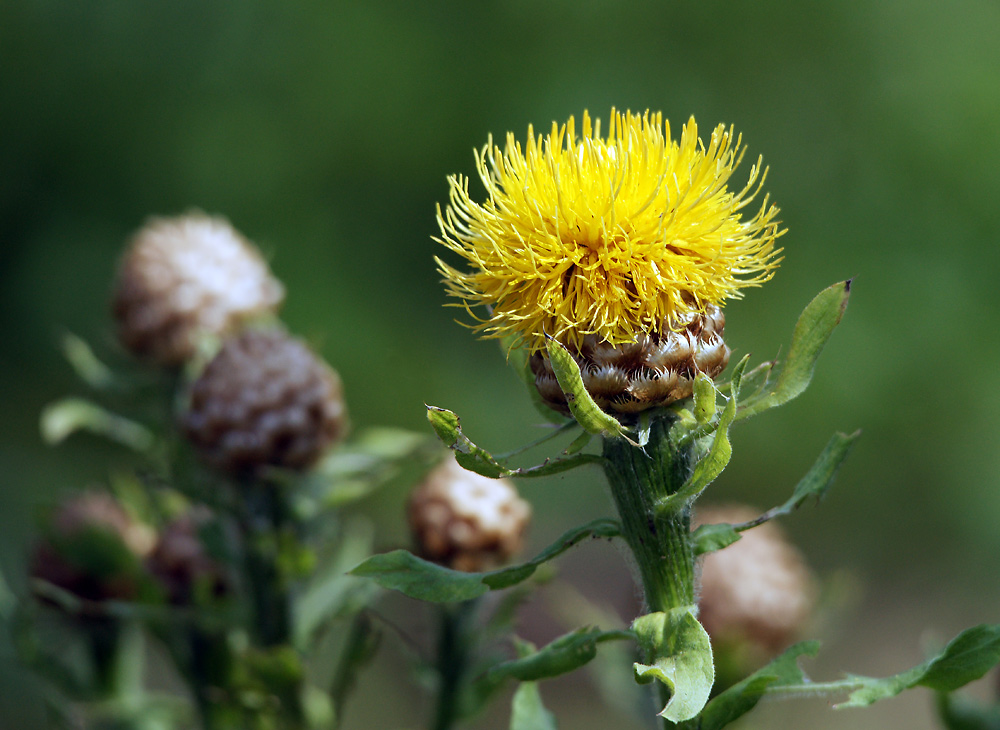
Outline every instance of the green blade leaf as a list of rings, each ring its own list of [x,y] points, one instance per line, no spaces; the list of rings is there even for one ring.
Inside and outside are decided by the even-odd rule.
[[[555,716],[544,707],[537,684],[533,682],[524,682],[519,685],[512,699],[510,730],[557,730]]]
[[[625,429],[618,420],[602,411],[587,391],[583,381],[579,366],[566,348],[554,338],[546,336],[546,349],[557,380],[567,400],[568,407],[576,420],[585,430],[593,434],[613,438],[628,438]]]
[[[81,338],[71,333],[65,333],[61,340],[61,347],[64,355],[79,378],[96,390],[105,390],[114,385],[115,379],[113,373],[104,363],[99,360],[87,342]]]
[[[138,452],[146,452],[155,444],[155,437],[151,431],[142,425],[106,410],[86,400],[75,398],[68,398],[47,406],[41,414],[40,427],[43,439],[50,445],[57,444],[75,432],[82,430],[106,437]]]
[[[455,459],[463,468],[489,478],[523,478],[547,476],[558,473],[590,463],[598,463],[603,460],[600,455],[576,453],[564,458],[546,459],[541,465],[512,469],[508,468],[489,452],[473,443],[462,431],[459,417],[449,410],[427,405],[427,417],[435,431],[443,443],[455,452]]]
[[[632,627],[646,656],[646,663],[635,663],[634,668],[636,680],[642,684],[658,679],[671,691],[671,697],[659,715],[672,722],[678,723],[696,717],[708,701],[715,676],[711,644],[707,633],[695,616],[698,607],[688,606],[638,617]]]
[[[947,730],[1000,730],[1000,703],[985,703],[951,693],[939,693],[937,700],[938,715],[942,723]]]
[[[614,537],[620,535],[620,527],[615,520],[599,519],[566,533],[532,560],[526,563],[484,573],[469,573],[453,570],[419,558],[404,550],[399,550],[372,556],[350,571],[352,575],[371,578],[381,586],[420,600],[443,603],[469,600],[490,591],[509,587],[528,579],[541,564],[553,559],[587,537]]]
[[[734,543],[740,539],[739,533],[732,524],[724,523],[700,525],[692,534],[692,541],[694,545],[694,551],[696,556],[720,550]]]
[[[804,655],[814,656],[819,648],[819,642],[812,641],[797,643],[788,649],[780,656],[742,681],[713,698],[697,718],[681,725],[682,730],[720,730],[736,720],[754,708],[766,692],[768,687],[790,684],[801,684],[808,681],[797,664],[798,658]]]
[[[537,651],[496,665],[487,673],[483,680],[491,685],[510,678],[531,682],[558,676],[574,670],[586,664],[596,656],[598,643],[623,639],[632,640],[636,637],[629,631],[605,631],[592,627],[583,627],[557,638]]]
[[[768,409],[782,405],[800,395],[808,386],[813,376],[816,361],[842,317],[847,305],[850,293],[851,280],[835,284],[820,292],[804,309],[795,327],[788,356],[772,390],[745,403],[737,415],[737,420],[749,417]]]
[[[964,631],[951,641],[939,655],[908,671],[883,679],[854,676],[849,677],[862,685],[851,692],[847,701],[835,706],[836,708],[861,707],[869,705],[879,700],[894,696],[907,689],[920,685],[941,692],[953,691],[981,677],[1000,661],[1000,625],[981,625]]]
[[[676,493],[659,502],[658,508],[664,511],[678,509],[696,497],[719,476],[728,464],[732,454],[732,447],[727,434],[737,412],[741,377],[748,360],[746,355],[734,369],[731,384],[731,394],[719,420],[712,443],[707,454],[696,464],[689,478]]]

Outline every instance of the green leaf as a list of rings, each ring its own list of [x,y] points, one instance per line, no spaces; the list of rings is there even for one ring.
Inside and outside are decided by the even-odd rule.
[[[43,439],[50,445],[57,444],[75,432],[83,430],[103,436],[139,452],[145,452],[151,449],[155,442],[154,436],[148,428],[123,417],[112,413],[88,401],[77,398],[68,398],[47,406],[41,414],[40,427]]]
[[[863,707],[882,699],[894,696],[907,689],[917,686],[922,686],[941,692],[953,691],[981,677],[1000,661],[1000,625],[981,625],[964,631],[951,641],[939,655],[908,671],[883,679],[854,676],[848,677],[862,685],[852,691],[847,701],[836,706],[836,708]]]
[[[492,686],[508,679],[532,682],[557,676],[570,672],[586,664],[596,656],[598,643],[626,639],[631,640],[635,638],[630,631],[604,631],[591,627],[584,627],[557,638],[537,651],[496,665],[486,674],[482,681]]]
[[[952,693],[939,693],[937,699],[938,714],[944,727],[948,730],[1000,730],[1000,702],[985,703]]]
[[[811,641],[793,645],[780,656],[742,681],[726,690],[711,700],[697,718],[681,725],[681,730],[720,730],[753,709],[766,692],[768,687],[790,684],[800,684],[808,681],[798,666],[797,659],[803,655],[814,656],[819,648],[819,642]]]
[[[94,389],[103,390],[110,388],[114,383],[114,376],[111,370],[102,362],[95,355],[87,342],[74,334],[65,333],[60,341],[63,353],[78,377]]]
[[[564,458],[546,459],[541,465],[512,469],[508,468],[489,452],[478,446],[465,436],[462,430],[459,417],[449,410],[427,405],[427,416],[437,434],[443,443],[455,452],[455,459],[463,468],[489,478],[518,478],[547,476],[558,473],[590,463],[600,463],[603,459],[599,455],[577,453]]]
[[[671,697],[659,715],[672,722],[678,723],[696,717],[708,701],[714,680],[714,665],[709,635],[695,617],[697,606],[688,606],[638,617],[632,626],[646,657],[646,663],[635,663],[634,668],[636,680],[641,683],[657,680],[665,684],[671,693]]]
[[[697,424],[708,424],[715,415],[717,406],[717,397],[718,393],[715,386],[710,378],[702,372],[698,372],[693,385],[693,395],[694,407],[693,412]]]
[[[725,523],[700,525],[692,534],[692,541],[694,545],[694,551],[696,556],[720,550],[734,543],[740,539],[739,533],[732,524]]]
[[[585,430],[593,434],[611,438],[625,438],[630,441],[622,424],[615,418],[602,411],[587,391],[583,381],[579,366],[566,348],[554,338],[546,336],[546,349],[557,380],[567,400],[568,407],[576,420]]]
[[[555,716],[544,707],[537,684],[533,682],[522,682],[513,696],[512,703],[510,730],[557,730]]]
[[[745,356],[738,364],[734,370],[731,383],[731,394],[719,420],[712,443],[707,454],[695,465],[691,475],[676,493],[660,501],[657,507],[663,511],[674,510],[686,504],[696,497],[719,476],[728,464],[732,454],[732,449],[728,433],[737,411],[741,378],[749,357]]]
[[[792,400],[805,390],[812,379],[817,359],[842,317],[849,299],[851,280],[835,284],[820,292],[804,309],[795,327],[788,356],[772,390],[745,403],[736,418],[743,419]]]
[[[373,556],[350,571],[352,575],[371,578],[384,588],[395,590],[420,600],[443,603],[469,600],[490,591],[510,587],[531,577],[539,565],[551,560],[588,537],[610,538],[620,535],[620,527],[615,520],[599,519],[569,531],[530,562],[485,573],[469,573],[453,570],[419,558],[404,550],[398,550]]]

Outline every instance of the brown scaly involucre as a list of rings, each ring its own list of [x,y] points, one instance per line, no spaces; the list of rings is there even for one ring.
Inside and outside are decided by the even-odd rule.
[[[227,342],[191,387],[189,407],[182,417],[182,426],[189,439],[207,462],[217,468],[235,474],[248,474],[268,466],[300,470],[308,468],[347,430],[347,415],[339,376],[304,344],[279,330],[261,331],[249,330]]]
[[[569,349],[579,366],[587,390],[601,409],[616,416],[627,416],[653,407],[666,405],[692,395],[694,378],[700,372],[713,379],[724,370],[729,361],[730,351],[723,338],[725,318],[721,308],[708,306],[704,314],[693,314],[673,327],[664,327],[662,332],[642,336],[633,343],[615,346],[599,341],[596,335],[587,335],[580,350]],[[557,411],[569,415],[566,399],[557,381],[548,358],[544,352],[535,352],[530,359],[530,366],[535,377],[535,384],[544,402]]]
[[[113,296],[113,310],[121,343],[134,354],[164,366],[180,365],[194,354],[200,336],[207,334],[221,336],[231,331],[246,318],[275,312],[284,299],[284,287],[273,275],[259,251],[224,219],[199,213],[193,213],[175,218],[153,218],[136,234],[120,265]]]

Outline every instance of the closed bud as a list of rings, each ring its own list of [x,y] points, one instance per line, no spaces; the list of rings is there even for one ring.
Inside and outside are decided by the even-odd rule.
[[[199,213],[192,213],[175,218],[153,218],[135,235],[120,265],[113,295],[113,313],[117,322],[119,340],[134,354],[165,366],[178,366],[194,354],[200,337],[206,334],[221,336],[229,332],[246,318],[275,312],[284,299],[284,287],[273,275],[259,251],[224,219]]]
[[[463,469],[450,455],[444,462],[434,469],[411,496],[409,504],[409,522],[419,554],[426,559],[460,571],[478,572],[504,565],[520,549],[523,536],[531,516],[531,506],[519,496],[514,486],[509,481],[491,479]]]
[[[201,531],[211,520],[211,514],[206,508],[192,510],[169,523],[163,530],[147,562],[148,568],[161,585],[170,602],[179,605],[185,605],[224,595],[231,589],[230,579],[224,566],[210,555],[201,537]]]
[[[189,405],[182,417],[182,426],[188,438],[206,461],[218,469],[238,475],[252,473],[269,466],[303,470],[312,465],[330,445],[345,433],[348,424],[340,377],[304,344],[279,330],[261,331],[249,330],[227,341],[191,387]]]
[[[31,560],[32,577],[48,582],[80,598],[96,601],[113,599],[130,600],[137,597],[140,588],[142,560],[151,552],[156,539],[153,529],[133,519],[117,501],[103,492],[89,491],[68,498],[56,508],[45,527],[46,536],[36,547]]]

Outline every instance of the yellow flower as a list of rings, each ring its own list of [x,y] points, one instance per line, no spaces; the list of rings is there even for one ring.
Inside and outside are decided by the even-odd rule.
[[[780,261],[774,240],[784,233],[775,217],[778,211],[765,197],[757,213],[744,221],[740,212],[753,201],[767,175],[759,160],[751,168],[748,183],[735,193],[727,185],[744,152],[739,135],[719,124],[706,144],[700,140],[692,117],[676,142],[661,114],[621,114],[612,109],[607,137],[602,139],[599,119],[593,122],[585,110],[579,136],[572,116],[562,127],[554,123],[548,136],[536,135],[530,125],[524,148],[510,133],[503,151],[490,140],[476,156],[478,174],[486,188],[487,200],[481,205],[470,198],[468,177],[449,176],[450,203],[436,214],[442,237],[434,239],[465,259],[471,267],[465,272],[435,257],[450,294],[460,299],[486,337],[508,337],[535,350],[543,349],[545,333],[578,348],[586,334],[594,334],[615,345],[633,341],[643,333],[661,332],[686,316],[740,295],[741,289],[768,281]],[[474,305],[487,305],[485,319],[471,313]]]

